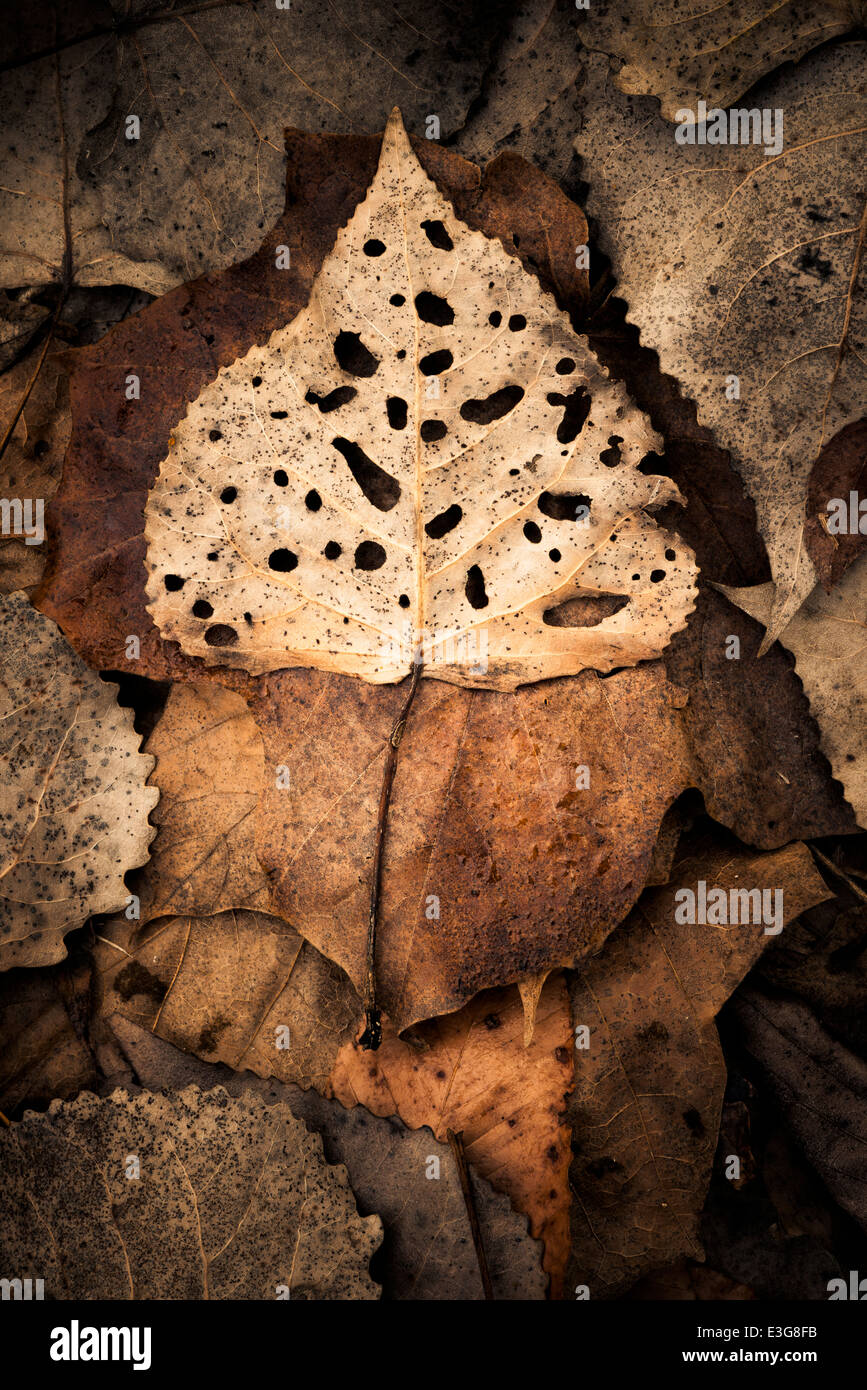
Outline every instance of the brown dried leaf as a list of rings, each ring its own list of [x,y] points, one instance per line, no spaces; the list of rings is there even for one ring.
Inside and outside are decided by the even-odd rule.
[[[858,345],[863,338],[865,209],[862,172],[865,146],[865,43],[853,41],[805,58],[797,69],[784,69],[753,94],[753,106],[784,111],[784,147],[779,157],[767,157],[762,145],[680,145],[650,98],[625,98],[616,91],[605,57],[589,55],[585,123],[578,147],[590,185],[589,210],[599,219],[602,249],[611,257],[618,288],[647,345],[658,351],[663,370],[676,377],[697,402],[699,420],[731,454],[756,504],[760,529],[768,548],[776,591],[765,646],[778,636],[817,581],[804,541],[805,507],[810,472],[826,441],[863,413],[865,365]],[[738,377],[739,399],[726,398],[730,377]]]
[[[254,844],[255,814],[264,773],[263,741],[241,696],[212,684],[178,684],[171,689],[162,714],[144,748],[156,761],[148,782],[159,790],[159,803],[152,818],[157,830],[149,862],[133,883],[141,901],[140,924],[165,915],[206,916],[232,908],[269,910],[270,894],[267,879],[256,861]]]
[[[395,108],[367,197],[342,229],[311,290],[309,304],[290,324],[219,372],[177,423],[145,510],[149,609],[162,635],[191,656],[257,673],[301,665],[352,674],[380,684],[402,680],[422,643],[426,673],[439,679],[502,690],[591,667],[604,671],[657,656],[694,607],[696,570],[687,547],[652,523],[647,512],[679,497],[672,482],[640,471],[639,462],[660,441],[538,283],[498,241],[463,225],[416,158]],[[593,627],[548,625],[546,611],[578,596],[612,595],[629,601]]]
[[[830,896],[805,846],[796,844],[760,857],[742,849],[707,848],[695,843],[684,848],[669,886],[647,891],[623,926],[571,982],[572,1022],[590,1028],[589,1047],[575,1051],[575,1084],[566,1110],[574,1132],[570,1180],[574,1196],[569,1286],[589,1285],[591,1297],[613,1297],[655,1268],[670,1264],[684,1255],[701,1259],[698,1224],[714,1157],[726,1072],[714,1020],[716,1014],[770,939],[759,925],[683,925],[674,921],[675,893],[704,880],[709,888],[782,888],[784,921]]]
[[[383,1004],[397,1027],[461,1006],[476,990],[576,960],[622,918],[641,890],[658,822],[690,778],[680,727],[682,697],[648,664],[601,681],[590,675],[517,692],[513,699],[423,681],[402,748],[384,867]],[[75,425],[55,515],[53,568],[40,599],[90,661],[105,667],[155,676],[207,677],[206,667],[160,639],[145,609],[142,523],[144,506],[174,422],[217,372],[269,337],[309,301],[312,284],[334,240],[373,178],[381,141],[290,136],[290,187],[286,213],[259,256],[213,280],[201,280],[151,305],[77,357],[72,379]],[[256,849],[273,878],[274,910],[361,981],[366,898],[377,815],[381,761],[403,692],[319,672],[282,673],[253,680],[225,669],[219,679],[246,694],[266,743],[263,804]],[[458,156],[423,140],[415,152],[463,221],[489,237],[520,241],[519,256],[537,257],[539,282],[577,309],[584,304],[586,273],[575,271],[574,247],[587,239],[583,216],[545,176],[510,154],[496,158],[483,174]],[[445,882],[426,891],[452,897],[438,947],[420,899],[426,859]],[[492,857],[515,922],[507,928],[478,888],[491,878]],[[117,361],[134,366],[146,388],[139,401],[125,401]],[[438,952],[434,975],[403,982],[405,963]],[[275,249],[282,243],[293,247],[292,269],[275,271]],[[591,790],[575,791],[577,764],[599,774]],[[451,776],[467,807],[452,796],[440,833],[441,804]],[[124,655],[128,634],[141,636],[140,661]],[[291,786],[275,786],[279,765],[290,768]],[[622,843],[616,861],[605,848],[609,835]],[[580,896],[589,914],[578,922],[572,906]],[[412,899],[412,920],[401,918],[405,894]],[[554,926],[539,938],[540,913]],[[485,767],[496,757],[494,784]],[[492,800],[502,794],[512,814]]]
[[[3,515],[0,539],[0,592],[9,593],[19,589],[31,592],[41,580],[46,560],[45,523],[38,527],[40,501],[45,507],[59,485],[63,457],[71,431],[68,383],[60,360],[49,352],[40,366],[41,351],[38,347],[0,377],[0,439],[4,438],[35,376],[35,380],[0,460],[0,495],[15,507],[15,499],[23,504],[22,518],[30,535],[29,541],[20,533],[20,523],[11,511],[9,521]]]
[[[361,1005],[346,976],[280,919],[257,912],[238,911],[207,918],[175,917],[160,922],[140,934],[122,918],[103,926],[94,954],[97,961],[99,1008],[103,1016],[121,1014],[179,1048],[203,1058],[303,1086],[324,1088],[339,1050],[354,1036]]]
[[[174,1096],[114,1094],[101,1100],[85,1092],[73,1102],[53,1102],[47,1114],[28,1113],[19,1123],[0,1132],[0,1250],[3,1265],[22,1278],[44,1278],[47,1299],[275,1299],[282,1284],[293,1300],[377,1299],[381,1289],[369,1278],[368,1261],[382,1239],[379,1216],[359,1217],[345,1170],[324,1162],[321,1142],[282,1104],[270,1106],[254,1096],[231,1097],[219,1088],[205,1094],[193,1086]],[[141,1175],[133,1180],[126,1172],[132,1156],[138,1160]]]
[[[669,680],[690,694],[682,714],[693,758],[692,782],[701,790],[708,813],[748,844],[769,851],[794,840],[852,832],[856,823],[819,745],[819,733],[789,654],[778,644],[757,661],[756,654],[762,635],[746,614],[738,613],[706,580],[741,586],[756,585],[770,578],[751,503],[726,454],[696,422],[694,405],[682,396],[676,381],[661,374],[656,353],[639,345],[637,331],[623,322],[624,305],[610,299],[603,310],[592,315],[591,345],[615,376],[619,376],[666,440],[665,464],[686,499],[686,507],[675,514],[678,531],[693,549],[705,582],[685,630],[675,635],[663,658]]]
[[[626,60],[616,80],[623,93],[659,96],[664,119],[675,122],[679,108],[696,108],[700,97],[710,106],[729,107],[755,83],[783,63],[796,61],[812,48],[856,27],[864,18],[863,0],[723,0],[720,4],[685,7],[675,0],[603,0],[593,6],[592,29],[584,33],[593,48]]]
[[[867,748],[864,737],[867,700],[867,559],[864,555],[848,569],[836,588],[828,594],[819,584],[783,632],[784,644],[795,656],[796,668],[821,731],[823,748],[861,825],[867,825]],[[719,586],[729,600],[759,622],[767,624],[773,601],[773,585],[760,585],[745,590]]]
[[[480,97],[472,104],[466,121],[452,143],[458,152],[480,164],[509,149],[544,169],[553,178],[563,181],[574,156],[570,142],[579,124],[581,63],[582,53],[576,30],[579,17],[573,4],[561,0],[518,0],[502,25],[491,64],[486,73]]]
[[[807,503],[808,518],[805,533],[805,543],[820,580],[825,588],[830,590],[840,579],[848,567],[867,545],[867,527],[862,511],[857,513],[857,528],[848,527],[845,531],[829,531],[832,514],[829,503],[843,501],[849,520],[851,491],[856,493],[856,509],[867,493],[867,418],[846,426],[826,444],[815,461],[809,480]]]
[[[25,595],[16,593],[0,601],[0,719],[4,725],[0,752],[4,773],[0,800],[0,967],[49,964],[67,954],[63,936],[94,914],[123,908],[128,895],[122,874],[145,860],[154,831],[147,819],[159,793],[143,784],[153,761],[140,753],[131,713],[116,704],[117,687],[99,680],[73,652],[54,625],[30,606]]]
[[[867,1102],[867,1066],[861,1057],[849,1051],[820,1025],[812,1011],[799,1001],[769,996],[756,988],[741,990],[731,1004],[745,1049],[758,1061],[788,1127],[837,1202],[867,1231],[867,1188],[865,1184],[864,1153],[867,1131],[864,1120]]]
[[[469,690],[437,681],[421,682],[401,750],[390,805],[377,934],[377,997],[396,1029],[455,1010],[480,990],[578,962],[594,951],[629,910],[645,883],[661,818],[690,780],[690,761],[682,730],[682,693],[665,680],[657,662],[601,678],[594,673],[533,685],[511,694]],[[272,907],[364,989],[369,888],[386,743],[405,693],[399,688],[380,691],[374,701],[366,683],[321,672],[276,674],[261,683],[250,705],[265,741],[266,774],[258,810],[257,853],[272,882]],[[291,786],[276,786],[275,768],[288,769]]]
[[[392,1029],[386,1029],[381,1047],[373,1054],[349,1044],[343,1048],[332,1075],[331,1093],[346,1106],[363,1105],[375,1115],[397,1115],[412,1129],[426,1124],[441,1141],[449,1130],[461,1132],[469,1161],[529,1217],[531,1233],[545,1243],[544,1269],[551,1275],[553,1296],[558,1294],[568,1247],[568,1132],[562,1124],[563,1103],[572,1075],[572,1039],[564,978],[559,973],[548,980],[538,1005],[533,1042],[525,1049],[523,1012],[517,990],[506,989],[482,993],[458,1013],[432,1020],[414,1029],[411,1041],[401,1040]]]
[[[96,1064],[86,1037],[86,1022],[90,1007],[91,963],[79,959],[66,961],[52,969],[10,971],[0,975],[0,1111],[9,1118],[22,1107],[45,1106],[55,1097],[66,1098],[97,1084]]]

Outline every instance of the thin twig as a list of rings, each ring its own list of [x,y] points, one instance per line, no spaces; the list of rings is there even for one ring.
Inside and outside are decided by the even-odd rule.
[[[389,737],[377,818],[369,911],[366,963],[366,982],[364,999],[365,1028],[358,1045],[365,1050],[376,1050],[381,1042],[381,1011],[377,1005],[375,958],[376,938],[380,901],[382,865],[391,793],[397,762],[398,751],[422,672],[422,661],[413,661],[409,691]]]
[[[1,1122],[8,1127],[11,1127],[11,1122],[4,1113],[0,1110],[0,1122]]]
[[[833,874],[846,883],[852,893],[862,901],[867,903],[867,893],[854,882],[847,873],[836,865],[814,845],[810,844],[810,849],[819,861]]]
[[[477,1211],[464,1148],[462,1132],[456,1133],[448,1128],[447,1139],[456,1164],[476,1255],[486,1301],[494,1301],[494,1295],[480,1228]]]

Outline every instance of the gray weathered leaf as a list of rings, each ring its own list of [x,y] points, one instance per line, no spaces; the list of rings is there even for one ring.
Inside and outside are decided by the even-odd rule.
[[[116,1093],[102,1100],[87,1092],[70,1102],[53,1102],[47,1114],[27,1113],[21,1121],[0,1132],[0,1252],[3,1268],[22,1278],[43,1278],[46,1299],[95,1299],[376,1299],[381,1291],[369,1276],[368,1263],[382,1236],[378,1216],[359,1217],[345,1169],[325,1163],[321,1143],[283,1104],[269,1106],[254,1095],[230,1097],[221,1087],[205,1093],[191,1085],[176,1096]]]
[[[761,144],[690,145],[677,143],[674,128],[659,115],[655,100],[619,94],[605,56],[588,56],[584,127],[577,145],[590,184],[589,211],[599,220],[601,247],[611,258],[620,294],[646,345],[657,350],[663,370],[676,378],[697,403],[699,420],[731,454],[756,505],[760,529],[768,549],[775,588],[766,645],[779,635],[817,580],[804,544],[807,487],[812,467],[824,444],[863,412],[865,386],[864,241],[867,224],[863,178],[867,138],[867,43],[854,42],[822,50],[765,82],[750,98],[751,107],[783,112],[783,150],[769,158]]]
[[[140,752],[131,712],[117,705],[116,686],[101,681],[71,649],[54,623],[32,608],[24,594],[18,592],[0,601],[0,886],[0,967],[49,964],[65,956],[64,935],[94,914],[124,908],[128,894],[122,875],[145,860],[154,831],[147,816],[159,797],[157,790],[144,784],[153,760]]]
[[[79,285],[127,283],[155,294],[252,254],[283,208],[285,163],[283,131],[289,125],[317,132],[382,128],[394,101],[399,99],[414,132],[425,134],[429,114],[436,117],[443,138],[458,128],[479,87],[496,15],[476,3],[456,10],[444,0],[429,0],[420,25],[406,3],[298,0],[279,9],[273,0],[248,0],[220,5],[157,6],[153,0],[92,0],[70,7],[34,0],[24,13],[12,10],[0,23],[0,48],[9,56],[0,126],[0,286],[43,284],[62,279],[65,247],[64,203],[68,212],[71,271]]]

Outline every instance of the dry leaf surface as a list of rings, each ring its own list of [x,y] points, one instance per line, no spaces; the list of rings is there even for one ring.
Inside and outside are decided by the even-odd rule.
[[[512,699],[426,680],[419,689],[409,734],[402,747],[384,870],[383,1003],[397,1027],[458,1007],[479,988],[534,974],[579,957],[622,917],[641,890],[659,818],[691,778],[679,730],[682,698],[650,663],[604,680],[590,674],[517,692]],[[156,302],[76,356],[72,379],[74,429],[54,513],[53,563],[39,599],[91,663],[142,675],[206,678],[206,667],[160,638],[145,608],[143,510],[174,423],[217,372],[269,337],[303,308],[340,226],[347,222],[373,179],[381,143],[377,138],[347,139],[290,138],[290,186],[286,214],[258,256],[212,280],[201,280]],[[256,853],[269,873],[275,910],[361,983],[366,895],[377,818],[381,761],[404,692],[317,671],[273,674],[253,682],[240,671],[219,670],[249,700],[266,745]],[[574,247],[588,236],[582,214],[547,178],[510,154],[494,160],[483,173],[447,150],[420,141],[416,153],[464,223],[514,246],[548,291],[577,309],[585,302],[586,274],[575,269]],[[137,370],[145,387],[139,401],[125,401],[117,361]],[[486,889],[494,869],[515,921],[504,926]],[[429,893],[450,898],[436,937],[424,911]],[[298,247],[289,271],[274,270],[277,245]],[[211,846],[193,822],[173,840]],[[216,900],[206,866],[203,883],[210,911],[239,904]],[[577,768],[589,765],[592,790],[576,790]],[[127,635],[141,637],[140,660],[124,655]],[[171,804],[194,808],[196,792],[192,787]],[[580,896],[590,914],[577,925],[572,905]],[[626,847],[615,859],[604,846],[612,834]],[[538,911],[553,918],[552,930],[539,938]],[[493,801],[486,766],[496,756],[494,791],[503,804]],[[280,766],[289,769],[290,784],[276,788]],[[225,862],[216,846],[211,865]],[[427,862],[433,872],[423,895]]]
[[[848,568],[837,587],[828,593],[818,584],[783,633],[782,641],[795,657],[796,668],[821,731],[823,748],[861,825],[867,824],[867,749],[864,737],[867,712],[867,557],[862,557]],[[761,623],[767,624],[773,601],[772,585],[761,585],[746,590],[720,586],[730,601]]]
[[[753,106],[784,111],[784,146],[778,157],[767,157],[761,145],[680,145],[650,98],[626,98],[617,92],[605,58],[593,54],[588,61],[586,121],[577,146],[590,184],[589,209],[600,222],[602,247],[612,260],[618,288],[646,344],[658,352],[663,370],[676,377],[697,403],[699,418],[731,454],[755,502],[776,585],[767,644],[778,636],[817,579],[804,542],[808,480],[825,442],[863,413],[865,373],[863,348],[865,207],[862,175],[865,147],[865,44],[854,42],[826,49],[773,77],[752,98]],[[732,376],[738,379],[739,399],[727,398]]]
[[[829,895],[805,846],[797,844],[759,857],[742,850],[686,845],[667,887],[650,890],[596,958],[571,978],[572,1023],[589,1028],[589,1046],[575,1049],[575,1082],[566,1110],[573,1128],[572,1193],[572,1248],[568,1284],[589,1286],[591,1297],[614,1297],[643,1275],[684,1255],[700,1259],[699,1220],[710,1177],[726,1078],[725,1063],[713,1019],[771,937],[763,935],[763,925],[686,925],[675,921],[676,891],[705,882],[708,888],[782,889],[785,922]]]
[[[119,1013],[181,1049],[204,1059],[303,1086],[324,1089],[340,1048],[352,1039],[362,1008],[347,977],[281,919],[258,912],[240,911],[199,918],[171,917],[141,931],[121,917],[103,926],[95,951],[98,974],[98,1006],[103,1016]]]
[[[331,1082],[332,1093],[347,1106],[362,1105],[375,1115],[397,1115],[412,1129],[426,1124],[441,1141],[449,1129],[463,1133],[466,1155],[477,1171],[510,1196],[515,1206],[529,1216],[531,1233],[545,1242],[545,1268],[551,1276],[553,1294],[559,1293],[568,1247],[568,1131],[562,1123],[564,1098],[572,1079],[572,1055],[568,1000],[563,976],[550,977],[538,1003],[533,1041],[525,1048],[523,1009],[516,989],[481,993],[460,1012],[419,1025],[408,1042],[387,1029],[381,1047],[373,1055],[347,1044],[338,1058]]]
[[[144,748],[156,761],[149,782],[159,790],[159,802],[151,818],[157,829],[150,860],[133,883],[140,898],[140,923],[165,915],[207,916],[230,908],[267,910],[271,899],[267,878],[256,862],[254,840],[255,814],[265,772],[262,739],[242,697],[214,684],[177,684],[170,689],[165,707]]]
[[[92,0],[58,8],[47,0],[0,18],[0,47],[7,57],[0,153],[0,285],[45,284],[62,277],[67,246],[63,216],[68,215],[71,270],[78,285],[129,284],[156,294],[250,254],[282,210],[285,170],[283,131],[289,125],[316,131],[380,129],[397,98],[421,135],[430,110],[437,112],[443,137],[458,127],[479,86],[495,18],[486,6],[472,4],[459,11],[433,0],[420,27],[400,5],[296,0],[282,10],[271,0],[176,8],[144,0]],[[333,62],[337,42],[343,61]]]
[[[867,1131],[864,1120],[867,1091],[867,1066],[861,1057],[850,1051],[820,1025],[810,1009],[798,1000],[772,997],[755,988],[743,988],[731,1004],[746,1050],[756,1059],[769,1082],[779,1108],[796,1139],[837,1202],[867,1230],[867,1181],[864,1159]]]
[[[282,1104],[270,1106],[255,1096],[230,1097],[222,1088],[205,1093],[192,1086],[173,1096],[115,1094],[102,1100],[86,1092],[71,1102],[54,1101],[46,1114],[27,1113],[20,1122],[0,1133],[0,1244],[4,1267],[45,1281],[46,1297],[57,1299],[276,1299],[279,1286],[288,1287],[290,1300],[378,1299],[381,1290],[367,1272],[370,1258],[382,1239],[378,1216],[359,1217],[345,1169],[325,1163],[321,1142]],[[138,1160],[140,1177],[127,1176],[132,1160]]]
[[[596,949],[634,903],[644,885],[660,820],[691,778],[681,715],[683,694],[665,680],[658,662],[600,677],[592,672],[526,687],[513,694],[464,689],[436,681],[421,682],[401,750],[391,800],[377,932],[377,996],[396,1029],[455,1010],[478,991],[577,962]],[[363,995],[367,941],[367,907],[386,744],[405,692],[396,687],[371,700],[369,686],[351,678],[313,671],[301,679],[288,672],[268,677],[250,703],[265,742],[266,777],[257,815],[257,853],[272,882],[272,906],[323,953],[340,965]],[[278,786],[273,769],[287,768],[289,785]]]
[[[280,1082],[267,1082],[189,1057],[118,1014],[109,1021],[135,1073],[145,1088],[223,1085],[231,1095],[255,1093],[271,1104],[280,1100],[321,1137],[327,1162],[345,1164],[360,1210],[377,1212],[384,1225],[384,1240],[376,1262],[385,1300],[481,1300],[484,1296],[480,1270],[454,1156],[447,1144],[438,1142],[428,1128],[411,1129],[394,1117],[380,1118],[359,1107],[347,1111],[339,1102]],[[541,1267],[541,1246],[528,1235],[527,1220],[513,1209],[508,1198],[469,1167],[469,1174],[483,1247],[495,1300],[544,1299],[547,1281]]]
[[[675,122],[679,108],[696,109],[700,98],[710,107],[730,107],[760,79],[784,63],[796,61],[817,44],[824,43],[858,26],[865,19],[862,0],[724,0],[721,4],[684,6],[677,0],[604,0],[594,8],[582,36],[590,48],[612,54],[626,61],[616,80],[623,93],[659,97],[664,118]]]
[[[11,593],[17,590],[33,591],[43,575],[47,550],[44,508],[59,484],[63,457],[71,431],[68,384],[62,364],[51,353],[39,367],[41,348],[36,348],[0,375],[0,438],[4,437],[20,409],[17,420],[0,459],[0,495],[14,506],[21,502],[20,521],[13,510],[7,523],[5,516],[0,545],[0,592]],[[22,409],[20,404],[35,375],[35,380]]]
[[[128,895],[122,875],[145,860],[154,831],[147,818],[159,795],[144,783],[153,761],[140,752],[131,712],[118,707],[115,686],[100,681],[72,651],[54,624],[31,607],[25,595],[18,592],[2,600],[0,608],[0,697],[2,784],[0,791],[0,967],[54,963],[65,955],[64,935],[94,914],[123,908]]]
[[[401,680],[421,643],[427,673],[440,679],[504,690],[546,677],[636,663],[657,655],[694,606],[696,569],[687,547],[652,522],[646,512],[678,497],[673,483],[637,469],[643,457],[660,442],[555,304],[499,241],[464,226],[416,158],[396,110],[384,135],[379,165],[367,196],[339,234],[312,287],[309,304],[289,325],[221,371],[179,420],[146,507],[148,607],[162,635],[193,656],[257,673],[300,665],[349,673],[379,683]],[[592,627],[551,627],[545,612],[577,596],[624,598],[624,606]]]

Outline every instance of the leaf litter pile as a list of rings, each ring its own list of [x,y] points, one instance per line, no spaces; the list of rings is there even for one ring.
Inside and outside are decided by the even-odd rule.
[[[819,32],[793,7],[753,7],[746,47],[728,6],[689,19],[643,0],[464,7],[398,5],[234,3],[197,8],[85,0],[1,20],[4,112],[0,144],[0,491],[0,1276],[43,1279],[50,1299],[826,1299],[828,1281],[867,1259],[865,948],[867,942],[866,533],[863,110],[867,50],[850,6],[827,0]],[[782,151],[674,138],[683,107],[740,104],[784,115]]]

